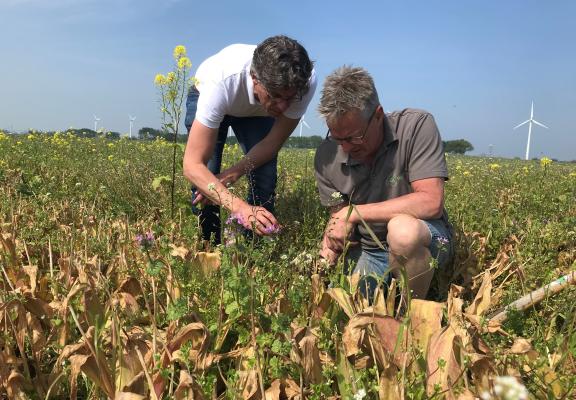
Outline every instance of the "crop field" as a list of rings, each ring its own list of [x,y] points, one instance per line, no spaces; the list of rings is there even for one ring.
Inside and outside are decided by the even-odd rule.
[[[0,134],[0,398],[29,399],[303,399],[571,399],[576,395],[576,286],[570,285],[523,310],[510,309],[503,320],[492,319],[504,306],[576,270],[576,165],[547,159],[527,161],[447,155],[450,177],[446,185],[446,206],[457,236],[456,260],[449,270],[437,270],[428,300],[410,300],[402,280],[396,281],[370,305],[355,290],[355,280],[343,274],[341,265],[328,269],[317,259],[318,246],[328,215],[319,202],[313,174],[314,150],[281,150],[276,215],[283,227],[277,235],[259,240],[246,238],[234,223],[224,224],[226,245],[209,249],[199,238],[198,220],[189,207],[190,187],[181,174],[182,147],[178,145],[174,208],[171,213],[172,144],[162,141],[140,141],[79,138],[65,133],[12,135]],[[242,156],[237,146],[227,147],[225,159],[230,164]],[[247,190],[244,178],[232,189],[241,195]]]

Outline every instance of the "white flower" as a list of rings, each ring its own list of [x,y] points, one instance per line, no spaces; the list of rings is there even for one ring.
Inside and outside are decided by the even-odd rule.
[[[357,393],[354,394],[354,399],[357,400],[361,400],[366,396],[366,392],[364,388],[360,388]]]
[[[337,191],[336,191],[332,193],[331,196],[332,199],[338,201],[342,201],[343,199],[343,197],[341,193]]]
[[[212,183],[208,183],[207,187],[209,191],[214,191],[215,189],[215,183],[211,182]]]
[[[500,376],[495,378],[494,385],[494,392],[498,397],[498,399],[505,400],[528,400],[528,391],[525,386],[521,383],[515,378],[511,376]]]

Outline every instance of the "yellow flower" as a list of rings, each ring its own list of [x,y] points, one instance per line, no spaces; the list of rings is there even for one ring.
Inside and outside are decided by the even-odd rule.
[[[185,46],[181,45],[177,45],[174,49],[173,54],[175,60],[178,60],[183,57],[186,56],[186,50]]]
[[[112,156],[114,155],[109,155],[108,158],[108,160],[112,161],[114,157]]]
[[[34,140],[36,137],[32,134],[30,134],[27,136],[28,140]]]
[[[496,171],[500,169],[501,167],[500,165],[496,163],[493,163],[489,165],[491,171]]]
[[[572,172],[568,175],[571,177],[575,177],[576,179],[576,172]]]
[[[552,163],[552,160],[550,158],[546,157],[542,157],[540,160],[540,164],[542,168],[545,168]]]
[[[469,176],[470,175],[470,171],[464,171],[463,174],[465,176]]]
[[[191,68],[192,65],[190,59],[186,57],[183,57],[178,60],[178,69],[183,70]]]
[[[162,74],[157,74],[154,81],[155,85],[160,86],[165,85],[166,83],[166,77]]]

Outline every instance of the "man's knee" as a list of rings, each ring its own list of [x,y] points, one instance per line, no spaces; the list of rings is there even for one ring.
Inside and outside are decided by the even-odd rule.
[[[429,246],[430,242],[430,235],[423,221],[408,215],[398,215],[390,220],[387,227],[388,231],[387,238],[387,242],[390,248],[391,252],[398,254],[408,254],[423,247]]]

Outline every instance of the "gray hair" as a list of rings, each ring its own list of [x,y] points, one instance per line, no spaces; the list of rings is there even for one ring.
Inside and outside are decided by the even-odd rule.
[[[332,122],[348,112],[354,110],[359,110],[367,121],[380,103],[373,79],[365,69],[358,67],[353,67],[345,65],[337,69],[328,76],[325,80],[318,109],[319,114],[328,122]]]
[[[299,43],[295,40],[283,35],[278,35],[266,39],[258,45],[254,52],[251,67],[251,72],[262,84],[269,91],[275,92],[287,89],[296,89],[299,96],[305,95],[309,89],[309,81],[313,67],[313,63],[309,58],[306,49]]]

